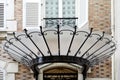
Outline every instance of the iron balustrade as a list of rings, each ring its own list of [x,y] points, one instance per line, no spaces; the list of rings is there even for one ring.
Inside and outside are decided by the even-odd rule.
[[[56,27],[56,25],[58,25],[64,27],[66,26],[73,27],[76,25],[77,25],[77,19],[79,18],[75,17],[71,17],[73,18],[43,18],[45,21],[45,27]]]

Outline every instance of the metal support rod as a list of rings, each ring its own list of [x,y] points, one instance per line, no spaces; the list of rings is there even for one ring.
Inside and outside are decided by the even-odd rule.
[[[87,70],[88,72],[89,67],[86,66],[88,65],[83,65],[83,71],[82,72],[83,76],[83,80],[86,80],[87,74]]]
[[[43,31],[42,30],[42,26],[40,26],[40,28],[41,34],[44,40],[48,50],[48,54],[49,52],[51,57],[52,55],[52,54],[49,47],[45,37]]]
[[[39,72],[38,71],[34,71],[34,76],[35,80],[36,80],[40,79],[38,78],[39,76]]]
[[[89,55],[86,59],[88,59],[98,51],[104,47],[112,41],[110,41],[108,42],[99,48]]]
[[[17,60],[17,58],[12,56],[9,52],[8,54],[9,56],[15,60],[19,62],[22,62],[19,60]],[[27,65],[24,63],[23,63],[23,64]]]
[[[41,54],[43,57],[44,55],[42,52],[35,43],[28,34],[26,29],[24,29],[26,35],[31,41],[35,46]]]
[[[70,51],[74,38],[76,34],[76,30],[77,26],[75,26],[74,29],[73,35],[71,40],[67,53],[67,57],[69,55]]]
[[[18,41],[25,47],[37,58],[39,57],[30,49],[21,41],[18,39],[19,38],[15,36],[15,32],[13,32],[14,38]]]
[[[98,63],[104,60],[109,58],[111,56],[105,56],[101,58],[98,58],[94,60],[90,61],[94,64],[91,65],[99,64]],[[111,54],[113,54],[112,52]]]
[[[23,58],[27,63],[28,65],[30,63],[28,58],[24,56],[18,52],[12,49],[12,48],[8,48],[12,50],[12,51],[16,52],[14,53],[10,52],[12,53],[12,54],[17,56],[18,57],[22,56],[22,60]],[[12,58],[11,54],[7,53],[11,56]],[[18,53],[18,55],[16,54],[14,54],[17,53]],[[20,56],[18,56],[19,54]],[[7,49],[7,46],[6,47]],[[27,59],[26,60],[26,58],[27,58]]]
[[[17,53],[17,54],[21,56],[26,60],[27,60],[28,63],[29,60],[30,59],[20,53],[11,48],[10,48],[6,46],[6,48],[8,48],[13,51],[16,52],[12,54],[14,54],[17,55],[15,53]]]
[[[16,59],[16,57],[13,57],[13,55],[15,56],[16,55],[17,57],[20,57],[21,59],[24,59],[27,62],[28,66],[30,62],[29,62],[31,59],[27,58],[26,56],[23,56],[22,54],[11,48],[5,44],[7,44],[7,42],[5,43],[4,47],[3,47],[5,51],[9,54],[10,57],[12,57],[13,59]],[[8,50],[7,49],[9,49],[12,50],[13,52],[11,52],[9,51],[10,53],[8,53]],[[19,60],[15,60],[19,62],[21,62]],[[6,50],[5,47],[7,48]],[[13,52],[15,52],[14,54]],[[16,52],[17,54],[15,54]],[[12,54],[12,55],[11,55]],[[17,58],[18,59],[18,58]]]
[[[5,44],[5,46],[6,48],[11,50],[18,54],[19,55],[26,59],[27,58],[29,60],[31,60],[27,57],[26,57],[27,55],[26,54],[24,55],[15,50],[11,48]],[[26,55],[26,56],[25,57],[25,55]]]
[[[110,41],[106,43],[99,48],[89,55],[86,59],[87,59],[93,55],[98,51],[104,47],[112,41]],[[100,37],[100,41],[104,36],[104,31],[103,34],[101,38]]]
[[[38,74],[36,74],[35,79],[36,80],[38,80]]]
[[[26,54],[28,56],[32,59],[34,58],[27,53],[15,45],[6,39],[7,42],[15,47],[19,50]]]
[[[100,54],[98,57],[98,54],[95,58],[95,59],[103,57],[109,53],[110,53],[116,49],[112,49],[114,50],[109,50],[111,51],[107,52],[100,56]],[[93,59],[92,57],[91,61]]]
[[[92,47],[93,49],[93,45],[94,47],[104,36],[104,31],[103,34],[92,46],[85,52],[83,54],[81,57],[85,57],[84,56]]]
[[[34,76],[35,80],[38,80],[39,78],[38,79],[39,75],[39,70],[37,66],[38,65],[34,65],[30,68],[33,70],[34,74]]]
[[[101,60],[102,59],[108,59],[105,57],[109,57],[111,55],[102,54],[104,55],[102,55],[99,57],[95,58],[95,61],[97,59]],[[113,53],[108,52],[111,54]]]
[[[102,61],[109,58],[109,56],[110,58],[113,53],[110,53],[110,55],[107,55],[96,59],[99,59],[99,61]]]
[[[77,56],[78,53],[87,40],[90,36],[92,32],[93,28],[91,28],[90,32],[82,44],[77,51],[74,56]]]
[[[106,51],[112,48],[113,47],[115,46],[112,46],[108,48],[99,53],[99,54],[89,59],[90,60],[96,57],[97,56],[97,57],[102,54]]]
[[[57,30],[58,38],[58,54],[60,57],[60,26],[58,24],[57,26],[58,32]]]

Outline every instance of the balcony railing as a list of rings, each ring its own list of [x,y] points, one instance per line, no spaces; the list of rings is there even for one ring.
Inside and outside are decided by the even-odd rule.
[[[44,18],[45,22],[45,27],[56,27],[56,25],[59,25],[63,27],[65,26],[74,27],[76,24],[77,26],[77,19],[79,18],[75,17],[71,17],[73,18]]]

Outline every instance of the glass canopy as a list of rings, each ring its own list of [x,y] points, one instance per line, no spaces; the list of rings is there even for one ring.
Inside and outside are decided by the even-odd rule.
[[[30,67],[31,67],[34,72],[36,71],[35,68],[38,64],[53,63],[57,62],[72,63],[77,64],[81,66],[86,67],[84,71],[84,76],[87,71],[89,67],[94,65],[110,57],[115,51],[116,47],[115,48],[115,44],[112,40],[111,36],[102,32],[93,31],[93,29],[89,30],[80,30],[75,26],[74,28],[68,27],[59,27],[59,25],[53,28],[46,28],[40,27],[40,30],[26,30],[25,28],[24,32],[21,32],[13,33],[13,36],[9,36],[6,38],[6,42],[4,45],[4,50],[12,57],[17,61]]]

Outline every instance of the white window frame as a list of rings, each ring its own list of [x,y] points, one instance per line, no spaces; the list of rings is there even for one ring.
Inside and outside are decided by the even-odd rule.
[[[39,26],[45,26],[44,25],[44,19],[42,18],[45,18],[45,0],[23,0],[23,29],[26,29],[24,28],[29,29],[39,29]],[[28,27],[24,26],[26,25],[25,19],[26,17],[25,13],[26,9],[25,7],[26,5],[24,4],[28,1],[29,2],[33,2],[37,1],[39,4],[39,25],[38,27]],[[76,8],[75,11],[75,16],[78,17],[77,24],[77,25],[79,28],[86,24],[87,22],[88,24],[88,0],[76,0],[75,3],[76,1],[75,5],[76,3],[75,8]],[[58,12],[61,12],[59,15],[60,19],[62,16],[62,11],[62,7],[59,7],[59,11],[60,9],[61,11]],[[62,6],[62,1],[63,0],[59,0],[59,1],[61,4],[58,5],[61,6]]]
[[[80,28],[83,27],[86,24],[88,23],[88,16],[90,15],[88,14],[89,8],[88,8],[88,3],[89,1],[88,0],[78,0],[78,3],[77,4],[78,4],[78,7],[77,7],[78,9],[77,10],[80,12],[78,14],[79,17],[78,18],[80,18],[78,19],[78,26]],[[79,4],[79,3],[81,3]],[[78,7],[79,7],[79,8]]]
[[[16,18],[14,18],[15,16],[15,11],[14,0],[6,0],[6,13],[10,13],[6,15],[6,20],[10,20],[8,21],[13,20]]]
[[[6,13],[7,15],[6,10],[6,0],[0,0],[0,3],[3,3],[4,5],[4,23],[3,27],[0,27],[0,31],[5,31],[6,27]]]
[[[3,80],[6,80],[6,71],[2,68],[0,66],[0,71],[3,72]]]

